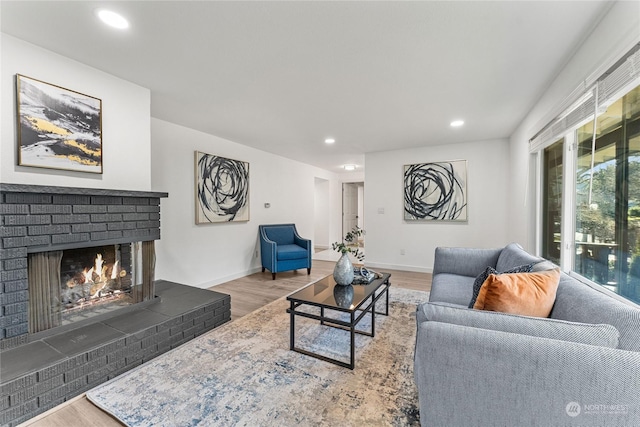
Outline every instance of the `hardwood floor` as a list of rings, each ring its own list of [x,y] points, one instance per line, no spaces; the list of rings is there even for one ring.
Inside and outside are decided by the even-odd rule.
[[[124,425],[107,413],[101,410],[90,402],[84,395],[80,395],[39,416],[20,425],[22,426],[61,427],[78,427],[82,426],[101,427],[120,427]]]
[[[209,289],[231,295],[231,316],[233,321],[281,297],[285,296],[311,282],[319,279],[331,273],[335,264],[334,262],[314,260],[311,274],[307,276],[306,271],[288,272],[278,273],[275,281],[270,272],[258,273],[215,286]],[[41,427],[84,427],[89,425],[97,427],[121,427],[121,423],[95,406],[82,395],[51,410],[23,424],[24,426]],[[431,286],[431,275],[427,273],[421,273],[393,270],[383,270],[391,274],[390,281],[393,287],[429,291]]]
[[[277,273],[276,280],[272,280],[270,272],[258,273],[209,288],[216,291],[231,295],[231,315],[233,320],[243,316],[281,297],[285,296],[309,283],[332,273],[335,263],[326,261],[318,261],[314,260],[311,274],[307,275],[304,270]],[[403,288],[426,291],[430,291],[431,275],[427,273],[420,273],[392,270],[384,270],[390,273],[392,286],[398,286]]]

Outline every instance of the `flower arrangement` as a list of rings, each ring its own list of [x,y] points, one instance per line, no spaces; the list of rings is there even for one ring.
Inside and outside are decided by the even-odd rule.
[[[363,251],[358,248],[358,238],[366,233],[364,230],[357,226],[350,231],[345,235],[343,242],[336,242],[332,243],[332,249],[336,251],[344,254],[348,252],[352,253],[353,256],[360,261],[364,260],[365,255]]]

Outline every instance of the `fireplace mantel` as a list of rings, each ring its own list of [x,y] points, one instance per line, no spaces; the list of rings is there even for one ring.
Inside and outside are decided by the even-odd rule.
[[[168,193],[102,189],[62,187],[0,183],[0,273],[2,285],[0,289],[0,350],[28,343],[28,318],[27,311],[28,297],[27,254],[37,252],[141,241],[159,240],[160,236],[160,198],[168,197]]]
[[[46,186],[36,185],[18,184],[0,183],[0,192],[5,193],[29,193],[52,194],[75,195],[102,196],[129,197],[137,197],[164,198],[168,197],[168,193],[164,192],[153,192],[126,190],[103,189],[72,187]]]

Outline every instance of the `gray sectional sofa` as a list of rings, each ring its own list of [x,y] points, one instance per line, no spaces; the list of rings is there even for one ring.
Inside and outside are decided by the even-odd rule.
[[[533,272],[553,268],[553,264],[527,253],[517,243],[498,249],[436,248],[432,287],[429,300],[418,307],[414,373],[419,395],[421,426],[640,426],[640,309],[597,290],[564,273],[561,276],[555,303],[549,318],[536,318],[467,308],[476,276],[490,266],[502,272],[524,264],[533,264]]]

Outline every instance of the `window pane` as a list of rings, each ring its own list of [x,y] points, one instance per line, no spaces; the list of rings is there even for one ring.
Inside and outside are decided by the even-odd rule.
[[[628,238],[631,257],[627,281],[625,288],[621,290],[622,295],[636,302],[640,303],[640,134],[638,134],[639,121],[636,117],[636,134],[630,137],[629,142],[629,164],[628,187],[629,196],[628,215]]]
[[[560,261],[561,233],[562,192],[563,182],[563,161],[564,139],[563,138],[544,150],[544,180],[543,217],[542,256],[550,260],[559,265]]]
[[[586,277],[636,302],[640,301],[640,246],[637,236],[640,225],[640,119],[640,85],[609,106],[604,114],[597,117],[595,145],[593,141],[593,123],[588,123],[577,131],[578,147],[576,177],[576,239],[575,270]]]

